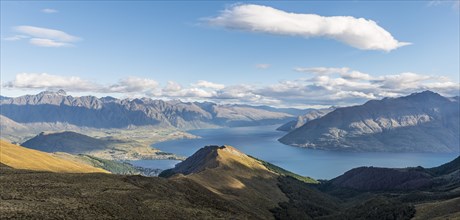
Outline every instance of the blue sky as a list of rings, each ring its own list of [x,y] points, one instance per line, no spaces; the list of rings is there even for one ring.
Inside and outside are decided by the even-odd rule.
[[[1,70],[2,96],[15,96],[46,90],[64,89],[73,95],[86,95],[126,97],[146,96],[153,98],[192,100],[209,100],[219,102],[261,104],[280,106],[320,106],[358,104],[366,100],[388,96],[397,96],[428,89],[447,95],[459,95],[459,1],[407,2],[385,1],[374,2],[344,1],[319,1],[233,2],[211,1],[189,2],[185,1],[159,2],[138,1],[134,2],[111,1],[89,2],[39,2],[1,1]]]

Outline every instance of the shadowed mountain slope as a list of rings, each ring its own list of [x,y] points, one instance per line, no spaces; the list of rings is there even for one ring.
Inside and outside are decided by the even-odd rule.
[[[310,121],[279,139],[282,143],[295,146],[328,150],[351,151],[381,151],[404,152],[458,152],[460,127],[460,108],[458,100],[444,97],[436,93],[427,91],[419,93],[415,93],[405,97],[395,98],[387,98],[380,100],[373,100],[358,106],[339,108],[320,118]]]
[[[342,175],[327,182],[334,187],[349,188],[364,191],[407,191],[433,189],[447,189],[460,188],[460,156],[450,162],[437,167],[427,169],[422,167],[408,168],[391,168],[363,167],[355,168],[346,172]]]
[[[85,135],[74,132],[68,131],[63,132],[49,133],[43,132],[33,138],[30,139],[23,143],[22,142],[22,146],[47,152],[57,152],[78,153],[82,153],[91,151],[104,149],[110,145],[110,141],[106,140],[102,140]]]

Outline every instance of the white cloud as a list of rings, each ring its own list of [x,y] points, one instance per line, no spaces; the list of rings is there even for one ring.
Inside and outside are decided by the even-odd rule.
[[[163,92],[167,93],[170,92],[177,92],[181,90],[182,88],[182,87],[179,83],[172,81],[168,81],[166,86],[163,88]]]
[[[98,89],[97,85],[93,83],[74,76],[68,77],[48,74],[46,73],[21,73],[17,74],[14,80],[7,83],[3,86],[7,88],[28,89],[65,89],[71,91],[93,91]]]
[[[59,11],[55,9],[47,8],[40,10],[44,13],[50,14],[54,13],[58,13]]]
[[[115,93],[131,93],[148,92],[154,90],[158,87],[159,84],[155,80],[136,77],[130,77],[119,80],[119,82],[113,85],[108,86],[110,87],[99,89],[104,92]]]
[[[348,72],[341,73],[342,78],[349,80],[370,80],[371,78],[372,77],[368,74],[357,71],[346,71]]]
[[[310,67],[306,68],[302,67],[297,67],[293,70],[299,72],[315,74],[320,76],[322,75],[326,75],[339,74],[343,79],[350,80],[371,80],[371,75],[354,70],[353,70],[348,67],[343,67],[339,68],[335,67]]]
[[[23,35],[13,35],[15,36],[6,37],[1,39],[8,41],[15,41],[28,38],[30,37]]]
[[[355,98],[372,99],[376,99],[376,95],[375,97],[373,93],[367,93],[356,91],[340,91],[334,94],[333,95],[333,99],[338,99]]]
[[[294,68],[295,71],[300,72],[316,74],[320,75],[335,74],[337,73],[340,74],[348,72],[350,69],[347,67],[338,68],[332,67],[311,67],[307,68],[298,67]]]
[[[102,85],[95,82],[88,81],[75,76],[62,76],[45,73],[21,73],[16,75],[14,80],[8,82],[2,85],[6,88],[27,90],[28,89],[38,89],[49,90],[63,89],[70,92],[83,92],[106,93],[134,93],[145,94],[158,88],[158,84],[155,80],[136,77],[130,77],[119,80],[117,83],[110,85]]]
[[[431,90],[447,96],[454,96],[460,93],[460,84],[442,76],[432,76],[408,72],[378,76],[374,76],[344,67],[336,70],[347,69],[347,72],[336,71],[331,74],[316,74],[308,78],[303,78],[281,81],[277,83],[266,85],[254,85],[248,84],[226,85],[201,80],[183,87],[178,82],[170,81],[161,88],[158,82],[152,79],[133,77],[124,78],[113,84],[102,85],[95,82],[71,76],[61,76],[44,73],[25,73],[17,74],[14,80],[8,82],[2,85],[9,89],[35,90],[40,89],[63,89],[69,92],[77,92],[121,94],[132,97],[147,96],[153,98],[177,98],[190,101],[202,101],[206,100],[221,103],[232,103],[261,104],[283,106],[316,106],[361,104],[370,99],[378,99],[386,97],[394,97],[407,95],[411,93],[426,90]],[[325,67],[322,69],[334,69]]]
[[[188,88],[190,89],[185,89],[183,95],[185,97],[205,98],[211,98],[215,96],[215,92],[214,91],[210,91],[199,88]]]
[[[242,4],[233,6],[223,11],[216,17],[204,19],[212,26],[219,26],[232,29],[281,35],[298,36],[307,38],[312,37],[324,37],[333,39],[347,44],[353,47],[364,50],[377,50],[390,51],[406,45],[410,45],[410,43],[398,41],[387,31],[378,25],[375,21],[362,18],[357,18],[350,16],[333,16],[327,17],[314,14],[301,14],[291,13],[276,9],[271,7],[251,4]]]
[[[26,38],[32,38],[28,41],[33,45],[44,47],[64,47],[73,46],[72,42],[73,43],[81,40],[81,38],[74,36],[62,31],[58,30],[38,27],[30,26],[18,26],[13,29],[17,32],[21,33],[23,37],[19,39]]]
[[[21,33],[29,35],[33,37],[40,38],[52,39],[57,41],[70,42],[74,42],[80,40],[80,38],[75,36],[73,36],[62,31],[58,30],[45,28],[30,26],[16,26],[15,30]]]
[[[260,63],[262,64],[256,64],[256,68],[259,69],[267,69],[272,65],[268,64]]]
[[[213,89],[221,89],[225,88],[225,85],[211,82],[203,80],[199,80],[199,81],[191,85],[198,87],[208,88]]]
[[[156,95],[162,97],[185,98],[210,98],[217,97],[217,92],[225,88],[225,85],[211,82],[203,80],[200,80],[195,83],[191,83],[189,87],[182,87],[179,83],[172,81],[168,81],[166,86],[162,89],[160,94]]]
[[[68,47],[73,45],[68,43],[62,42],[60,42],[49,39],[37,38],[31,38],[29,41],[29,43],[36,46],[45,47]]]
[[[342,105],[361,104],[370,99],[378,99],[386,97],[395,97],[425,90],[431,90],[449,96],[454,96],[459,94],[460,90],[460,84],[445,77],[433,76],[414,73],[407,73],[393,74],[381,76],[373,76],[346,67],[342,68],[316,67],[312,68],[300,68],[301,72],[315,73],[312,77],[307,79],[285,80],[276,84],[260,87],[253,87],[249,92],[279,100],[284,106],[293,105]]]
[[[428,80],[433,79],[433,77],[409,72],[405,72],[400,74],[392,75],[381,76],[371,81],[373,84],[377,84],[378,85],[382,88],[395,89],[402,89],[415,87],[420,84],[424,81]]]

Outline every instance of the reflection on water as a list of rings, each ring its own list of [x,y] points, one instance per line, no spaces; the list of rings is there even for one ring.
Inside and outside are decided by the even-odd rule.
[[[281,167],[304,176],[308,176],[319,179],[329,179],[337,176],[352,168],[360,166],[399,167],[417,166],[430,167],[436,166],[448,162],[456,157],[459,154],[431,153],[362,153],[340,152],[313,150],[289,146],[280,143],[276,140],[286,133],[274,130],[279,126],[275,126],[266,126],[212,129],[206,129],[191,131],[189,132],[202,137],[201,139],[183,140],[175,140],[155,144],[154,147],[166,152],[169,152],[184,156],[190,156],[200,148],[207,145],[231,145],[248,154],[277,165]],[[156,162],[143,161],[139,166],[146,166],[154,168]],[[170,163],[162,162],[163,168],[173,167],[177,160]]]

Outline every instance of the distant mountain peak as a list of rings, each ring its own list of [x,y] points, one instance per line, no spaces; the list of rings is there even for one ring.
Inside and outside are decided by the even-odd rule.
[[[444,98],[444,97],[437,93],[429,90],[424,90],[426,91],[411,93],[413,94],[408,95],[407,98],[421,97],[425,98],[434,97],[439,98],[437,97],[443,98]]]
[[[41,92],[38,95],[44,96],[42,95],[50,95],[63,96],[67,96],[67,92],[66,94],[65,90],[61,89],[57,91],[55,91],[49,90]]]

